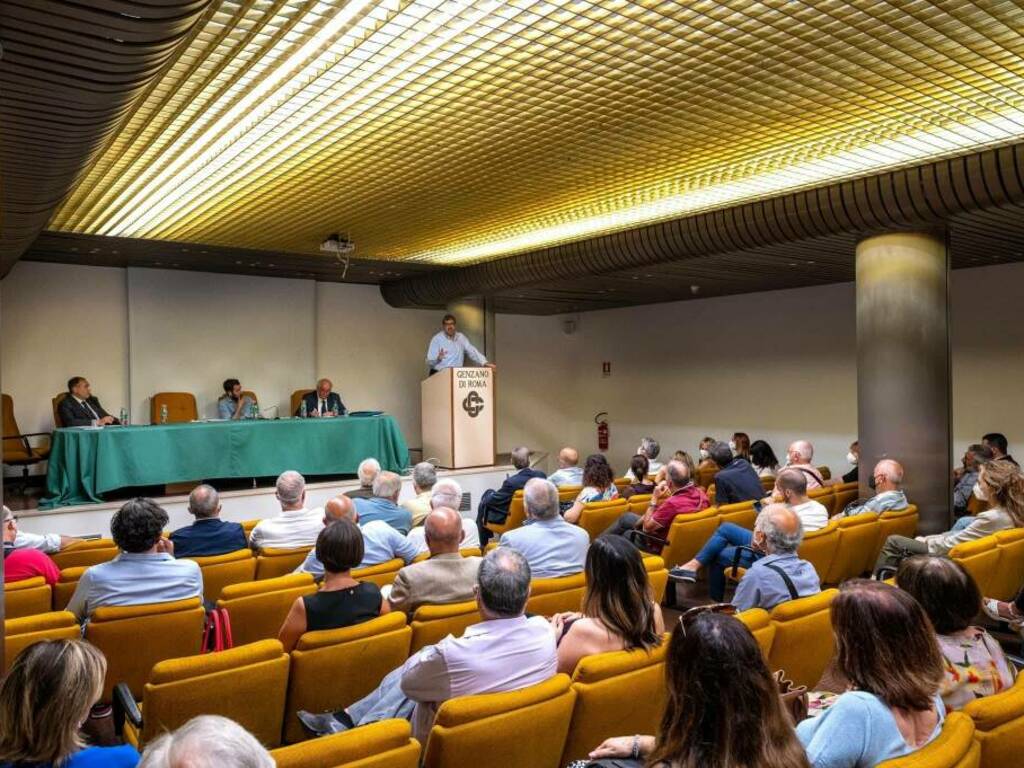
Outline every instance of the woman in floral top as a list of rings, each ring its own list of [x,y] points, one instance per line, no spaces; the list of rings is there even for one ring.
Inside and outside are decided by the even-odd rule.
[[[1010,687],[1014,681],[1014,667],[1010,664],[1000,646],[984,629],[970,624],[981,608],[981,594],[974,579],[960,564],[946,558],[921,555],[908,558],[901,563],[896,579],[898,586],[913,595],[922,606],[933,624],[944,660],[946,674],[940,693],[947,710],[959,709],[975,699],[1000,692]]]

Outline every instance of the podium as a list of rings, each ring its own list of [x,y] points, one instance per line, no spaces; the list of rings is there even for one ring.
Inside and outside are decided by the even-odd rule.
[[[450,469],[493,466],[495,458],[495,427],[494,370],[482,367],[463,367],[459,368],[445,368],[421,382],[421,418],[423,453],[424,460],[435,458],[442,467]]]

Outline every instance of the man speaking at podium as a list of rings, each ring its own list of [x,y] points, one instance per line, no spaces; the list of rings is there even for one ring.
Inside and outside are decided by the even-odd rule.
[[[443,330],[439,332],[431,339],[428,349],[426,359],[431,375],[445,368],[455,368],[464,366],[466,355],[474,364],[494,369],[495,365],[487,361],[486,357],[477,350],[464,335],[456,330],[456,319],[452,314],[448,314],[443,317],[442,326]]]

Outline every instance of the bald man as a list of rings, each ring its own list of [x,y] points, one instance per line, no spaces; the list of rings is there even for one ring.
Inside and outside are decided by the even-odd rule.
[[[406,566],[399,571],[388,596],[392,610],[401,610],[411,615],[421,604],[447,604],[472,600],[481,557],[462,557],[459,551],[464,537],[462,518],[457,511],[449,507],[440,507],[432,510],[425,520],[425,538],[431,557],[427,560]]]
[[[383,563],[395,558],[400,558],[407,564],[411,563],[418,553],[418,548],[398,531],[383,521],[376,520],[360,525],[364,542],[364,552],[363,559],[358,567],[362,568]],[[347,496],[341,495],[329,500],[325,506],[323,522],[325,527],[341,519],[347,519],[359,525],[359,516],[353,500]],[[319,580],[324,576],[324,567],[316,556],[315,548],[310,551],[304,563],[296,569],[295,573],[309,573]]]
[[[754,561],[740,581],[732,601],[740,612],[756,607],[770,610],[780,603],[820,593],[820,580],[812,564],[797,557],[797,550],[803,538],[803,527],[799,516],[788,505],[772,503],[759,514],[754,527],[752,547],[763,556]]]
[[[559,452],[558,461],[558,470],[547,478],[558,487],[582,485],[582,468],[578,467],[579,455],[577,450],[571,447],[565,447]]]
[[[805,474],[807,481],[807,490],[824,487],[826,482],[819,471],[812,464],[814,452],[813,444],[806,440],[797,440],[789,445],[787,451],[787,461],[786,468],[796,469]]]
[[[333,385],[329,379],[323,378],[317,382],[317,388],[303,397],[298,410],[295,415],[300,417],[302,413],[302,405],[305,404],[306,416],[310,418],[319,418],[345,415],[347,410],[339,395],[332,391]]]
[[[902,488],[904,477],[904,470],[900,462],[890,459],[884,459],[876,463],[869,485],[877,494],[862,504],[848,506],[842,514],[849,516],[865,512],[875,512],[880,514],[885,511],[905,509],[909,504]]]

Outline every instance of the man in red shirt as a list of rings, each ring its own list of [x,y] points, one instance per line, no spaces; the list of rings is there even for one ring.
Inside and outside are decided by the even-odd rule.
[[[16,519],[11,511],[4,505],[3,511],[4,575],[4,583],[20,581],[38,576],[44,577],[47,584],[52,585],[58,581],[60,574],[58,567],[49,556],[38,550],[30,548],[14,549],[13,543],[17,535]]]

